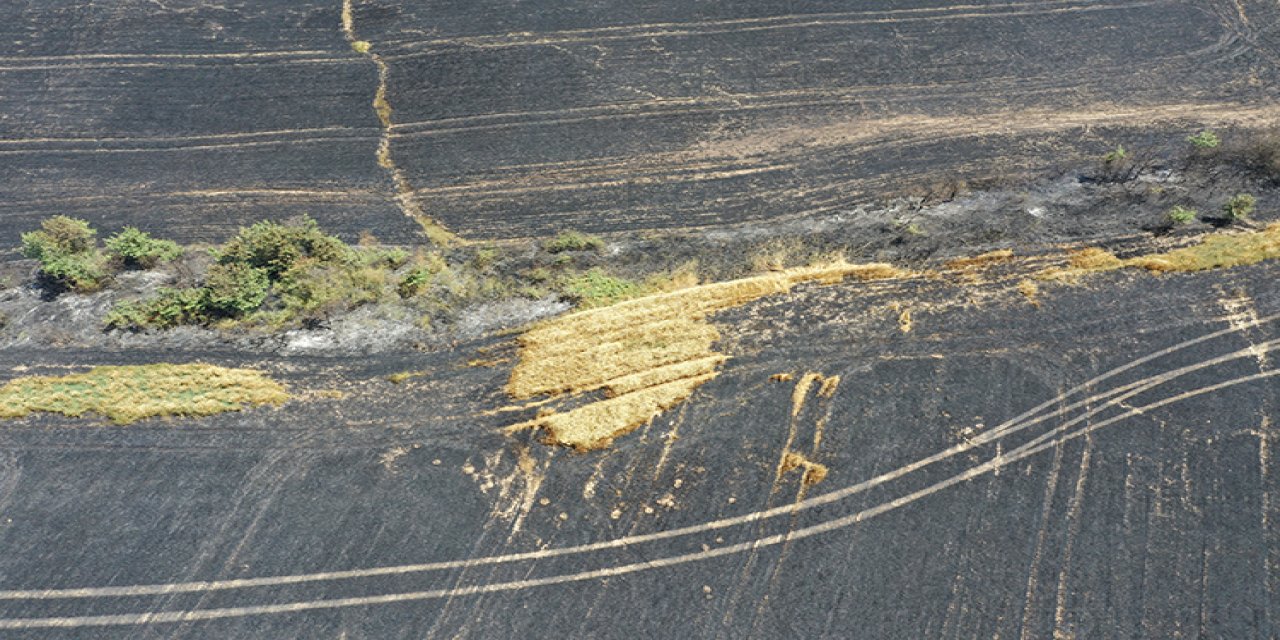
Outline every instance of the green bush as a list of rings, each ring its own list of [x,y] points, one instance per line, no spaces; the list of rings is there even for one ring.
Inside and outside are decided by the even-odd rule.
[[[305,319],[323,316],[338,310],[348,309],[380,299],[386,287],[388,272],[377,268],[352,268],[314,263],[303,263],[285,273],[274,287],[284,305],[285,317],[296,319]]]
[[[120,259],[126,267],[149,269],[161,262],[167,262],[175,259],[182,254],[182,250],[174,241],[158,239],[134,227],[126,227],[121,232],[107,239],[105,243],[109,252]]]
[[[239,263],[264,270],[273,281],[305,257],[321,263],[336,263],[349,262],[352,257],[352,250],[339,239],[321,231],[314,219],[304,216],[282,224],[271,221],[263,221],[246,228],[241,228],[238,234],[216,252],[217,261],[222,264]]]
[[[581,233],[576,231],[565,231],[544,243],[544,249],[550,253],[559,253],[569,251],[584,251],[589,250],[602,251],[605,246],[604,241],[598,237]]]
[[[40,230],[22,234],[22,255],[39,261],[41,274],[62,287],[84,293],[95,291],[101,288],[109,276],[105,258],[96,245],[96,231],[85,221],[64,216],[56,216],[43,221]]]
[[[1198,214],[1196,210],[1187,208],[1180,206],[1176,206],[1168,212],[1167,217],[1169,222],[1180,225],[1189,223],[1195,220]]]
[[[1245,219],[1254,212],[1256,205],[1256,199],[1251,194],[1237,194],[1228,200],[1223,206],[1223,211],[1226,217],[1231,220],[1238,220]]]
[[[266,299],[270,284],[266,270],[241,263],[211,265],[207,275],[204,287],[206,297],[205,308],[209,313],[235,317],[258,309]]]
[[[1198,149],[1210,149],[1217,148],[1220,144],[1220,139],[1215,133],[1209,130],[1204,130],[1187,138],[1188,142]]]
[[[67,254],[84,253],[96,248],[96,232],[87,221],[59,215],[42,221],[41,230],[23,234],[24,254],[30,249],[34,253],[27,256],[38,259],[49,253]]]

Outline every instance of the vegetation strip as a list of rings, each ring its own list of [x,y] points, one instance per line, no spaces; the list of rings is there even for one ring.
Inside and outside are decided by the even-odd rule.
[[[75,417],[91,414],[102,415],[117,424],[129,424],[145,418],[161,416],[202,416],[241,410],[247,407],[282,404],[289,398],[283,386],[255,370],[225,368],[201,363],[95,367],[88,372],[61,376],[33,376],[17,378],[0,387],[0,418],[19,418],[34,412],[50,412]]]
[[[1052,268],[1041,272],[1037,277],[1044,280],[1070,280],[1084,275],[1127,268],[1139,268],[1154,272],[1191,272],[1248,265],[1280,257],[1280,223],[1273,223],[1260,231],[1210,235],[1193,245],[1160,253],[1146,254],[1123,259],[1103,249],[1092,247],[1073,252],[1065,268]]]

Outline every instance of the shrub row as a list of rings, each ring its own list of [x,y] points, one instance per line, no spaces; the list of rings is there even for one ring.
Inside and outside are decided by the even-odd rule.
[[[133,227],[128,227],[106,240],[106,253],[97,245],[97,232],[86,221],[65,216],[56,216],[43,221],[39,230],[22,234],[22,255],[39,261],[41,277],[56,288],[86,293],[101,289],[118,268],[151,268],[159,263],[175,259],[181,255],[182,249],[174,242],[155,238]]]

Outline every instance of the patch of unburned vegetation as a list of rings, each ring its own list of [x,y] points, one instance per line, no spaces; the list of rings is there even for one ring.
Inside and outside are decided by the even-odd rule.
[[[1191,272],[1248,265],[1271,259],[1280,258],[1280,223],[1273,223],[1261,231],[1213,234],[1193,245],[1165,252],[1148,254],[1122,259],[1101,248],[1086,248],[1070,253],[1067,267],[1047,269],[1037,276],[1043,280],[1071,280],[1090,274],[1128,268],[1139,268],[1158,273],[1171,272]]]
[[[255,370],[233,369],[198,363],[186,364],[159,364],[132,366],[101,366],[84,373],[61,376],[33,376],[17,378],[0,387],[0,418],[24,417],[34,412],[57,413],[72,417],[98,414],[117,424],[129,424],[146,418],[164,416],[206,416],[262,405],[279,405],[289,398],[283,386]]]
[[[510,396],[520,401],[542,395],[579,397],[603,390],[605,397],[560,413],[547,409],[531,421],[512,426],[512,430],[535,428],[544,430],[548,442],[584,451],[603,448],[685,399],[700,386],[715,377],[727,356],[712,349],[720,334],[707,319],[711,314],[773,294],[785,293],[798,284],[808,282],[832,284],[848,278],[870,280],[900,277],[907,273],[888,264],[856,265],[838,261],[821,265],[791,269],[738,280],[701,285],[625,301],[609,307],[583,311],[541,323],[520,336],[520,359],[506,387]]]

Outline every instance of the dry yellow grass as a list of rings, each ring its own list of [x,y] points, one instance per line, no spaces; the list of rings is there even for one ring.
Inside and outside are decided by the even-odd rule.
[[[813,486],[823,481],[830,471],[827,466],[810,460],[801,453],[789,452],[784,457],[780,471],[784,474],[795,469],[803,469],[802,482],[806,486]]]
[[[1161,253],[1148,254],[1122,259],[1102,249],[1088,248],[1071,253],[1067,267],[1045,270],[1036,276],[1042,279],[1071,280],[1087,274],[1127,268],[1140,268],[1155,272],[1190,272],[1247,265],[1270,259],[1280,258],[1280,223],[1274,223],[1260,231],[1212,234],[1194,245]]]
[[[645,424],[655,416],[688,397],[698,386],[715,377],[726,356],[711,349],[720,334],[707,320],[708,315],[773,294],[784,293],[803,282],[834,283],[849,278],[868,280],[903,276],[904,272],[887,264],[855,265],[840,261],[725,282],[700,285],[622,302],[613,306],[576,313],[536,325],[520,337],[520,359],[506,387],[510,397],[520,400],[540,395],[580,394],[604,389],[608,398],[562,413],[551,412],[513,428],[543,428],[550,442],[585,450],[607,447],[613,439]]]
[[[634,430],[666,410],[685,400],[698,387],[715,377],[716,372],[712,370],[697,376],[675,380],[620,396],[592,403],[561,413],[552,413],[539,419],[539,426],[545,430],[548,440],[555,444],[570,446],[580,451],[589,451],[607,447],[618,437]]]
[[[974,256],[957,258],[949,261],[945,264],[946,268],[961,270],[965,270],[977,268],[983,268],[995,264],[1008,261],[1012,259],[1014,255],[1012,250],[1006,249],[984,253]]]
[[[831,398],[835,393],[841,381],[841,376],[837,375],[831,376],[824,376],[820,387],[818,393],[819,396],[825,398]]]
[[[102,415],[117,424],[127,424],[146,418],[160,416],[200,416],[240,410],[248,406],[283,403],[289,397],[280,384],[253,370],[224,368],[205,364],[159,364],[135,366],[101,366],[84,373],[61,376],[33,376],[14,379],[0,389],[0,418],[22,417],[34,412],[52,412],[74,417],[90,414]]]
[[[1023,279],[1018,283],[1017,288],[1018,292],[1022,294],[1032,306],[1039,306],[1040,304],[1038,297],[1039,293],[1039,288],[1037,284],[1031,280],[1027,279]]]

